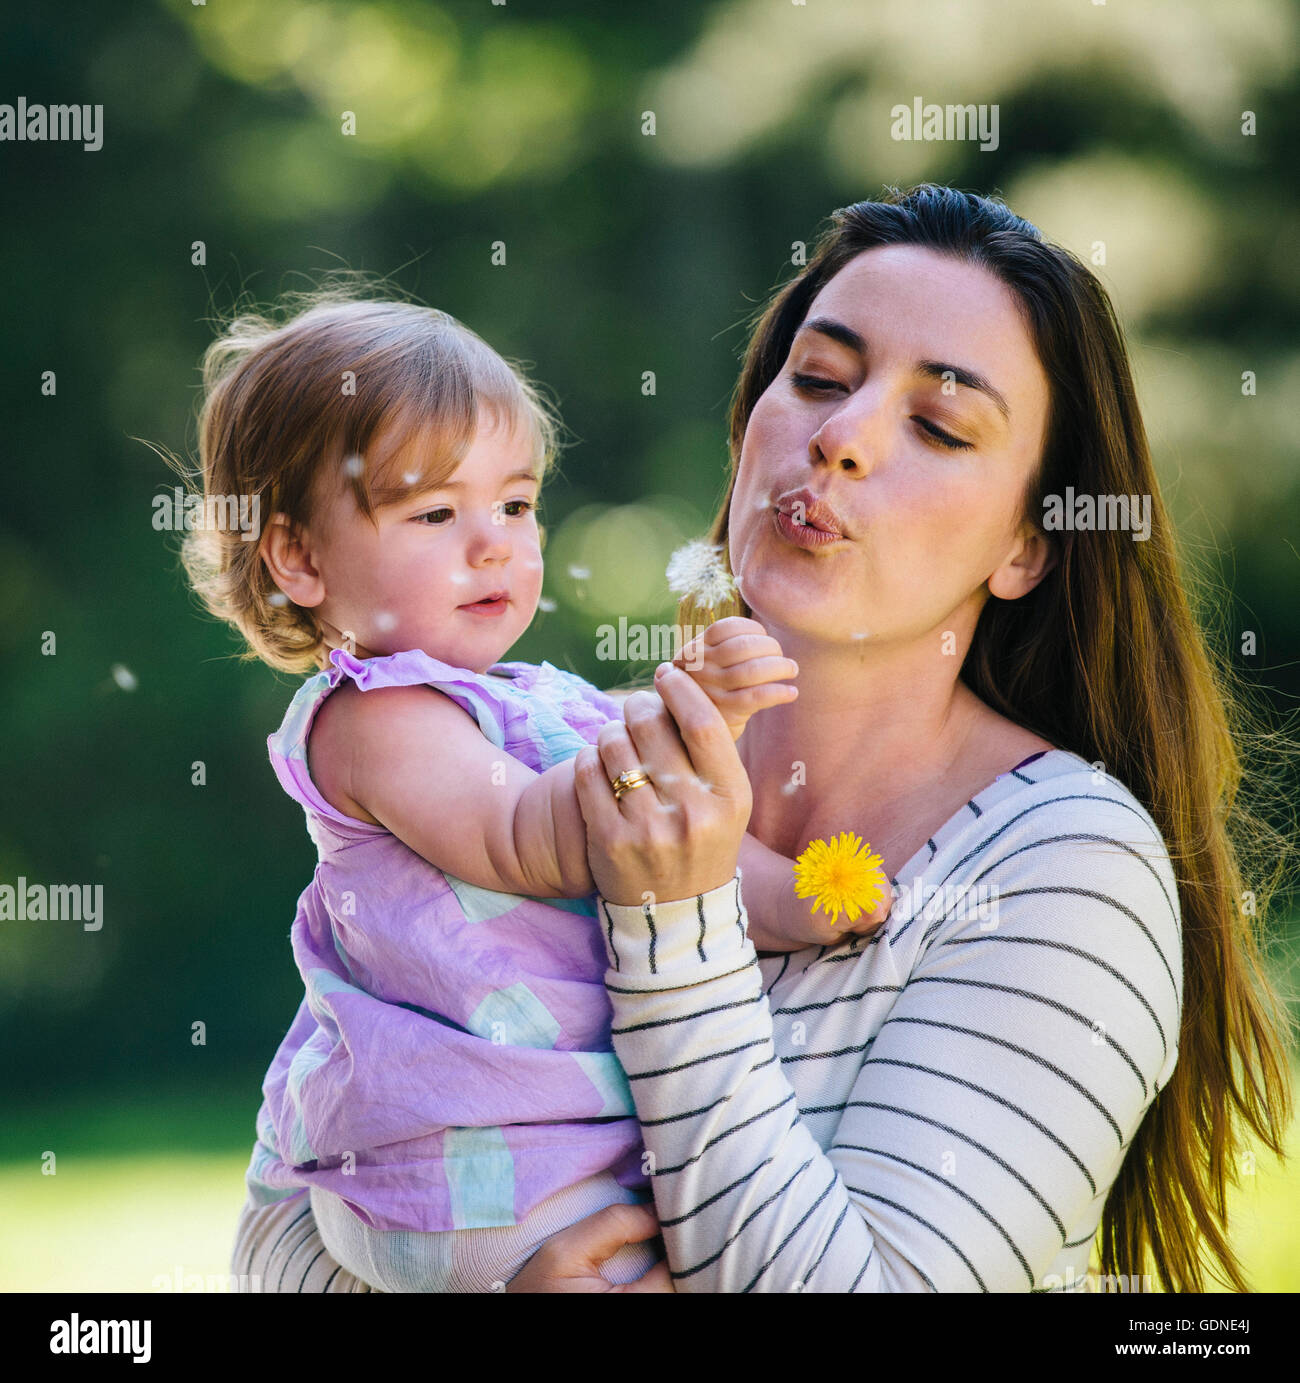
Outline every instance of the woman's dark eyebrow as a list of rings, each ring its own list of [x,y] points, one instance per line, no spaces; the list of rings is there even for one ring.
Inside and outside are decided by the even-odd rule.
[[[995,404],[1006,420],[1010,420],[1010,410],[1006,399],[985,376],[961,366],[928,360],[917,362],[916,371],[929,378],[941,379],[949,373],[956,383],[983,393]],[[831,318],[819,317],[804,322],[797,331],[810,330],[824,335],[865,358],[867,351],[867,341],[855,330],[843,323]]]

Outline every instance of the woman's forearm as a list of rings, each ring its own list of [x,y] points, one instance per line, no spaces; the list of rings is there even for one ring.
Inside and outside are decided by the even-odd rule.
[[[772,1021],[736,880],[699,898],[639,909],[601,904],[612,968],[606,976],[614,1012],[612,1034],[616,1053],[628,1074],[650,1159],[652,1185],[676,1289],[690,1292],[880,1290],[869,1228],[852,1206],[834,1167],[802,1123],[794,1094],[773,1047]]]

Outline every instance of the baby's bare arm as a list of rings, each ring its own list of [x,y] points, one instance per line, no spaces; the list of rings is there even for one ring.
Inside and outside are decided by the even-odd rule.
[[[879,904],[870,913],[862,912],[854,922],[844,912],[833,922],[824,910],[813,911],[813,899],[796,897],[793,860],[772,850],[747,833],[742,839],[738,862],[743,873],[742,890],[749,920],[748,934],[759,951],[793,951],[812,945],[838,945],[846,936],[856,933],[869,934],[887,918],[893,902],[892,890],[887,889]]]
[[[560,764],[540,775],[486,739],[471,716],[435,689],[418,686],[361,691],[344,686],[330,696],[318,714],[309,742],[309,763],[314,781],[330,804],[349,815],[381,824],[434,866],[479,887],[537,897],[580,897],[594,890],[586,860],[586,836],[573,785],[573,761]]]

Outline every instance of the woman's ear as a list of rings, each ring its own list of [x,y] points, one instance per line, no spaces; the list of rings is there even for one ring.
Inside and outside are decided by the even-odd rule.
[[[311,608],[320,604],[326,597],[324,582],[307,546],[308,532],[281,512],[273,514],[261,541],[260,555],[274,583],[289,600],[300,607]]]
[[[1021,531],[1019,548],[991,574],[986,583],[990,594],[1004,600],[1017,600],[1032,591],[1047,574],[1058,564],[1058,555],[1055,545],[1050,538],[1033,524],[1026,522]]]

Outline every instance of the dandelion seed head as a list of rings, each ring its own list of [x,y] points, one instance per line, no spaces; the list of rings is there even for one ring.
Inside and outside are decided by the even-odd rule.
[[[735,583],[724,562],[721,545],[711,545],[699,540],[695,540],[674,551],[668,562],[666,576],[669,587],[674,593],[690,598],[701,607],[711,609],[722,605],[734,595]]]

